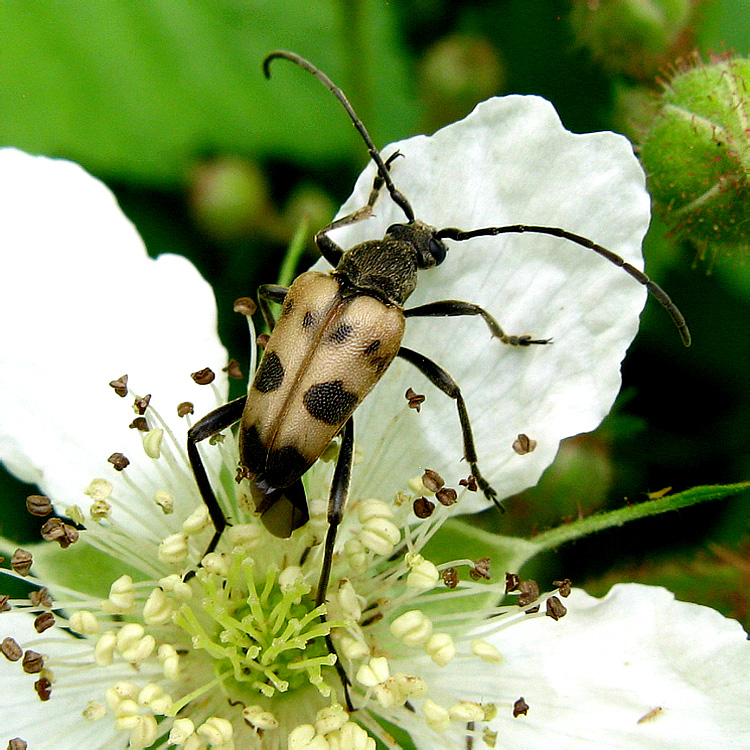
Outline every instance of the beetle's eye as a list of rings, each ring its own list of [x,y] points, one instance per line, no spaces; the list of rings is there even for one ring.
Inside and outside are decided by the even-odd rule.
[[[445,259],[447,251],[447,247],[445,245],[440,239],[434,237],[429,240],[429,251],[435,260],[435,265],[440,265]]]

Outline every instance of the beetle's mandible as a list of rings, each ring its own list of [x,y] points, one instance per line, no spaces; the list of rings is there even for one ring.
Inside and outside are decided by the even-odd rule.
[[[475,304],[453,300],[440,300],[409,309],[404,306],[417,284],[418,273],[443,263],[448,249],[444,240],[463,241],[476,237],[515,233],[533,233],[558,237],[598,253],[647,287],[671,315],[686,346],[691,339],[683,316],[664,291],[643,273],[614,253],[584,237],[556,227],[517,225],[472,229],[434,228],[418,220],[407,198],[395,186],[389,170],[396,153],[385,162],[342,91],[310,62],[289,51],[274,51],[264,61],[264,73],[270,78],[270,63],[278,57],[293,62],[316,77],[338,98],[362,137],[378,170],[366,205],[320,230],[314,239],[322,255],[335,269],[330,273],[308,271],[297,278],[289,289],[267,284],[258,289],[259,306],[272,332],[248,394],[219,408],[196,423],[188,432],[188,453],[197,483],[216,530],[208,550],[214,549],[227,523],[197,450],[197,443],[239,422],[240,472],[249,479],[256,510],[267,529],[277,537],[287,537],[307,522],[309,516],[302,477],[340,432],[342,437],[329,498],[328,527],[316,599],[318,605],[325,601],[337,529],[343,514],[349,488],[354,442],[353,412],[397,356],[409,362],[456,403],[463,439],[464,457],[480,490],[499,506],[497,495],[480,470],[469,417],[459,385],[443,368],[422,355],[401,345],[406,320],[411,317],[480,316],[494,337],[504,344],[523,347],[549,344],[549,340],[525,335],[508,335],[488,312]],[[389,227],[383,239],[364,242],[345,251],[330,239],[329,231],[367,219],[384,187],[406,219]],[[274,321],[270,303],[282,305],[278,321]]]

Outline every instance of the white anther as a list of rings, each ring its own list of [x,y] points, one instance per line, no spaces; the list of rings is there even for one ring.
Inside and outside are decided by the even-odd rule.
[[[423,703],[422,710],[425,716],[426,723],[435,731],[442,732],[446,730],[450,724],[450,715],[448,710],[427,698]]]
[[[135,705],[135,710],[137,713],[137,704],[136,700],[139,691],[137,686],[132,683],[124,681],[119,681],[108,688],[105,692],[105,698],[111,710],[118,712],[121,704],[126,701]]]
[[[167,715],[171,710],[173,703],[171,696],[164,692],[163,688],[155,683],[149,683],[139,692],[138,699],[139,704],[149,707],[155,715]]]
[[[278,728],[279,723],[275,716],[270,711],[266,710],[259,705],[254,705],[245,708],[242,712],[244,719],[257,729],[268,730]]]
[[[220,747],[230,742],[233,736],[233,726],[229,721],[223,718],[213,716],[196,729],[196,734],[202,738],[207,744]]]
[[[334,732],[327,737],[331,750],[375,750],[377,746],[375,742],[362,727],[348,720],[340,729]]]
[[[165,515],[173,513],[174,507],[174,501],[171,495],[165,491],[160,490],[155,493],[154,501],[162,510]]]
[[[192,599],[192,587],[177,574],[172,574],[159,580],[158,584],[164,591],[170,593],[179,600],[185,602]]]
[[[146,634],[144,629],[139,623],[128,623],[121,628],[117,636],[117,647],[124,660],[131,663],[136,664],[144,660],[150,656],[156,645],[154,637],[150,634]]]
[[[356,538],[348,539],[344,546],[344,553],[349,565],[353,572],[358,573],[364,572],[368,566],[366,549],[362,542]]]
[[[425,650],[432,659],[434,663],[441,667],[447,665],[454,657],[456,653],[456,649],[452,638],[449,634],[441,633],[437,633],[430,636],[425,646]]]
[[[102,603],[102,608],[110,614],[121,613],[126,613],[132,611],[135,606],[135,589],[132,578],[128,575],[123,575],[111,584],[108,600]]]
[[[157,658],[162,665],[163,673],[166,678],[172,680],[177,680],[179,676],[179,655],[175,649],[171,644],[163,644],[158,647],[157,654]]]
[[[99,622],[93,613],[87,610],[77,610],[70,615],[68,626],[74,631],[80,634],[87,635],[93,635],[99,632]]]
[[[111,496],[113,489],[113,485],[107,480],[100,478],[95,478],[83,492],[95,501],[106,500]]]
[[[398,673],[393,677],[402,692],[405,696],[422,697],[427,693],[427,685],[422,678],[404,675],[403,673]]]
[[[375,696],[382,707],[388,709],[398,705],[403,705],[407,697],[402,694],[393,678],[389,678],[387,681],[374,687],[374,692]]]
[[[330,746],[325,737],[321,735],[316,735],[315,728],[309,724],[303,724],[296,727],[291,731],[288,737],[288,750],[330,750]]]
[[[394,517],[392,508],[386,503],[377,499],[369,499],[360,503],[358,507],[358,516],[360,523],[364,524],[369,520],[374,518],[391,519]]]
[[[334,704],[330,706],[322,709],[316,713],[315,727],[317,734],[326,735],[342,727],[348,720],[348,715],[341,705]]]
[[[432,636],[433,626],[432,621],[420,611],[416,610],[412,610],[405,613],[394,619],[390,626],[391,633],[397,638],[401,639],[405,645],[412,647],[422,646]]]
[[[371,517],[363,525],[358,537],[362,544],[368,549],[378,554],[385,556],[391,553],[401,537],[399,528],[391,521],[385,518],[379,517]]]
[[[183,533],[174,533],[163,539],[159,544],[157,551],[157,556],[159,561],[166,564],[178,564],[184,562],[187,557],[189,549],[188,544],[188,537]]]
[[[142,434],[142,439],[144,450],[147,456],[154,459],[158,459],[160,456],[160,451],[163,438],[163,430],[159,428],[156,428]]]
[[[208,572],[224,578],[228,575],[231,565],[231,557],[223,553],[211,552],[204,556],[201,562],[202,567]]]
[[[144,622],[148,625],[164,625],[171,621],[172,615],[174,611],[174,603],[168,598],[163,590],[157,587],[151,593],[144,604],[143,613]]]
[[[340,654],[350,660],[359,660],[363,659],[369,655],[369,648],[363,640],[345,634],[341,636],[337,643]]]
[[[339,584],[336,594],[340,608],[346,616],[358,623],[361,618],[362,611],[359,598],[354,587],[348,579],[343,579]]]
[[[304,575],[301,568],[297,566],[287,566],[278,574],[278,584],[282,593],[286,593],[295,587],[299,587],[305,583]]]
[[[84,718],[90,721],[96,721],[107,715],[107,709],[103,704],[97,701],[89,701],[82,713]]]
[[[107,631],[98,638],[94,650],[94,658],[97,665],[103,667],[111,665],[114,659],[114,653],[117,643],[117,637],[114,631]]]
[[[450,707],[449,712],[451,720],[462,723],[475,722],[479,722],[484,720],[485,713],[483,708],[480,704],[472,702],[460,702]]]
[[[210,526],[211,521],[207,506],[201,503],[182,524],[182,528],[184,533],[189,536],[197,535]]]
[[[110,517],[112,508],[109,502],[105,500],[97,500],[89,507],[89,513],[92,519],[97,522],[100,522]]]
[[[142,750],[153,745],[158,736],[158,725],[154,716],[145,715],[141,715],[137,717],[133,717],[135,726],[130,727],[129,749],[137,750]],[[115,721],[115,727],[119,729],[118,725],[120,720]]]
[[[359,683],[366,687],[373,687],[386,681],[390,676],[390,671],[387,658],[383,657],[372,657],[367,664],[361,665],[356,674],[356,678]]]
[[[248,553],[259,546],[263,535],[262,527],[257,524],[238,524],[227,529],[224,534],[233,552],[243,555]]]
[[[193,721],[187,718],[180,718],[174,720],[168,739],[168,744],[173,745],[184,745],[188,739],[194,736],[195,732],[195,727]]]
[[[66,506],[65,515],[72,520],[72,521],[80,526],[85,526],[85,519],[82,509],[76,504],[72,505]]]
[[[412,568],[406,579],[406,585],[410,588],[419,591],[426,591],[432,589],[437,584],[440,579],[440,575],[438,569],[433,563],[422,558]]]
[[[502,663],[504,657],[500,651],[493,645],[481,639],[476,639],[471,642],[471,649],[473,654],[486,662],[494,664],[498,664]]]

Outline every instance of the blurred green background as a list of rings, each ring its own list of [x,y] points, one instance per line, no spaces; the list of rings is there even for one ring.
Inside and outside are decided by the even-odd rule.
[[[333,98],[292,66],[277,65],[272,85],[263,80],[260,61],[273,48],[289,48],[314,61],[346,91],[378,144],[437,128],[466,114],[476,102],[495,94],[534,93],[552,100],[566,126],[577,133],[611,128],[638,140],[650,115],[649,104],[676,59],[692,52],[749,54],[750,4],[747,0],[558,1],[552,0],[289,0],[279,3],[262,0],[65,0],[5,0],[0,6],[0,144],[77,161],[112,188],[154,255],[170,251],[189,256],[217,291],[221,336],[233,357],[247,361],[246,325],[231,309],[235,298],[252,294],[259,283],[275,280],[287,245],[304,215],[311,234],[326,223],[349,192],[368,155]],[[646,242],[647,271],[674,297],[690,323],[695,344],[685,351],[667,316],[650,301],[640,334],[624,365],[624,389],[614,412],[596,433],[569,441],[539,487],[507,503],[509,511],[501,519],[491,510],[476,521],[506,534],[528,534],[592,511],[643,500],[649,491],[742,481],[750,475],[750,335],[750,274],[741,256],[716,258],[708,248],[673,238],[657,219]],[[564,575],[600,595],[616,580],[665,584],[682,598],[706,603],[749,624],[748,496],[733,500],[646,520],[578,542],[534,564],[543,589]],[[4,504],[0,533],[20,541],[36,540],[38,523],[19,510],[31,490],[2,473],[0,492]]]

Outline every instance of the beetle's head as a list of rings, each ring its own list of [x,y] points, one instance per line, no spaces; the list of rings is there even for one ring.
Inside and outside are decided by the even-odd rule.
[[[389,227],[386,233],[387,237],[406,242],[414,248],[417,260],[417,264],[420,269],[432,268],[442,263],[445,259],[448,248],[438,236],[436,229],[422,222],[416,220],[407,224],[394,224]]]

